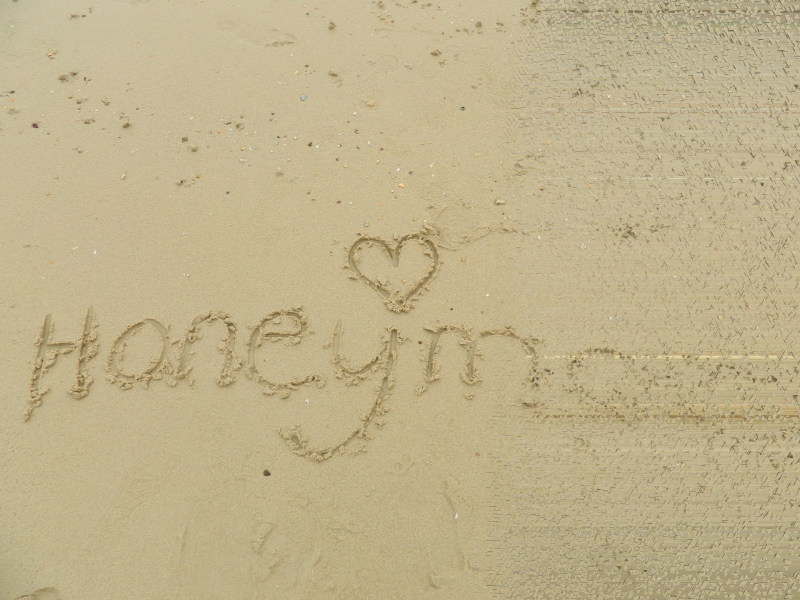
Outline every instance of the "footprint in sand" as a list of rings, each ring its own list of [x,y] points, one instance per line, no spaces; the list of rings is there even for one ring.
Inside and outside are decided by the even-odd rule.
[[[265,31],[258,28],[253,25],[243,24],[228,20],[225,20],[218,23],[218,28],[223,31],[232,34],[241,39],[259,47],[280,47],[297,43],[296,37],[286,32],[275,29]]]

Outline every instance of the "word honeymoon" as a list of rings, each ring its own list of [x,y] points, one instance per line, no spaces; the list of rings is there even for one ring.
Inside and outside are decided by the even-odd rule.
[[[220,320],[226,327],[218,349],[225,359],[217,380],[218,386],[228,386],[235,382],[239,370],[243,367],[248,378],[259,384],[267,395],[279,394],[288,399],[291,392],[307,385],[324,386],[322,375],[314,374],[288,381],[275,381],[267,377],[257,366],[257,352],[264,342],[281,342],[291,345],[299,344],[309,333],[308,321],[301,307],[271,312],[253,327],[247,341],[243,358],[236,351],[237,326],[227,313],[214,311],[203,314],[193,320],[181,340],[173,344],[166,326],[156,319],[143,319],[125,328],[112,343],[104,365],[109,380],[124,389],[130,389],[138,381],[146,387],[150,381],[163,379],[172,387],[183,378],[191,384],[193,346],[201,337],[201,329],[206,324]],[[278,431],[296,454],[314,460],[323,460],[342,450],[355,439],[365,439],[367,430],[376,417],[386,412],[385,404],[393,388],[397,349],[402,340],[397,328],[389,329],[376,356],[361,366],[351,366],[341,354],[342,324],[336,325],[332,339],[325,347],[331,349],[335,376],[354,386],[378,371],[383,377],[369,412],[360,420],[361,425],[337,445],[313,450],[299,430]],[[82,334],[73,341],[54,341],[54,319],[47,315],[36,343],[36,352],[30,384],[30,405],[24,416],[27,422],[35,408],[40,406],[49,389],[42,386],[45,375],[61,355],[77,352],[75,380],[69,391],[74,398],[81,399],[88,395],[93,378],[89,373],[89,363],[97,356],[99,348],[95,311],[91,307],[86,314]],[[457,333],[467,354],[465,368],[461,374],[462,381],[470,385],[479,384],[480,378],[474,362],[480,340],[490,336],[503,336],[518,341],[530,361],[529,382],[534,385],[537,379],[535,346],[539,340],[521,337],[510,327],[473,333],[468,328],[453,326],[425,327],[430,336],[424,373],[424,384],[417,389],[418,395],[425,391],[427,384],[438,380],[439,368],[436,359],[441,337],[447,333]],[[126,370],[124,363],[125,347],[135,340],[135,334],[148,327],[160,338],[160,347],[147,366],[137,373]]]

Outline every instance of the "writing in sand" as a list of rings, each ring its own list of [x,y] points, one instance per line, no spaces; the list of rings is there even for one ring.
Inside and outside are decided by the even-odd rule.
[[[224,359],[216,381],[220,387],[232,386],[241,370],[268,395],[278,395],[287,400],[294,391],[307,386],[324,387],[325,379],[321,374],[315,373],[279,382],[258,367],[258,350],[268,343],[282,343],[288,346],[300,344],[310,334],[309,320],[301,306],[272,311],[250,328],[242,350],[237,348],[238,327],[229,313],[211,310],[194,318],[180,339],[173,339],[167,326],[155,318],[144,318],[123,329],[111,343],[104,365],[108,381],[128,390],[138,383],[146,388],[152,381],[162,381],[171,387],[183,380],[192,385],[194,346],[201,338],[203,326],[218,321],[224,325],[222,338],[217,347]],[[435,276],[440,266],[439,255],[435,241],[423,234],[413,234],[395,239],[394,244],[375,238],[360,236],[348,249],[346,267],[352,270],[351,278],[366,284],[378,294],[392,313],[408,312],[417,298]],[[374,357],[361,365],[354,366],[341,354],[342,324],[339,320],[330,339],[323,347],[330,350],[334,376],[354,386],[378,373],[380,380],[367,413],[359,419],[359,425],[340,441],[327,447],[313,448],[299,427],[277,431],[292,452],[307,459],[317,461],[325,460],[345,450],[353,441],[367,439],[367,432],[376,419],[387,411],[387,402],[395,384],[398,348],[405,339],[395,326],[381,332],[380,349]],[[45,384],[47,372],[65,354],[75,354],[75,379],[68,391],[77,400],[88,395],[94,380],[89,370],[100,349],[97,318],[94,308],[88,308],[80,335],[66,341],[56,339],[54,317],[46,315],[37,341],[29,390],[29,405],[23,418],[27,421],[49,391]],[[538,381],[536,346],[540,340],[519,335],[511,326],[474,331],[463,325],[438,325],[424,328],[428,341],[425,351],[426,358],[418,394],[439,377],[439,366],[436,359],[443,335],[453,334],[467,353],[461,377],[467,385],[477,385],[481,380],[474,360],[480,353],[481,341],[497,335],[517,342],[529,364],[525,383],[535,388]],[[429,258],[430,263],[415,283],[402,292],[387,280],[367,275],[360,264],[360,251],[366,247],[377,249],[397,268],[402,247],[414,243]],[[136,343],[138,333],[147,330],[159,342],[146,366],[135,368],[126,365],[126,349]]]
[[[292,392],[308,385],[324,386],[325,380],[321,374],[312,374],[286,381],[277,381],[269,377],[257,365],[258,350],[266,343],[300,344],[310,333],[308,319],[301,306],[273,311],[251,328],[242,353],[237,348],[237,326],[228,313],[213,310],[197,316],[178,340],[173,340],[167,327],[160,320],[149,318],[140,320],[121,331],[112,342],[104,363],[107,380],[125,389],[131,389],[137,382],[146,388],[152,381],[162,381],[172,387],[182,380],[192,383],[194,345],[201,339],[203,326],[218,321],[224,324],[224,332],[217,348],[223,356],[222,367],[217,376],[217,385],[224,387],[233,384],[243,369],[249,380],[260,386],[265,394],[289,398]],[[342,451],[353,441],[366,438],[367,432],[377,417],[385,413],[395,380],[398,348],[405,339],[394,326],[381,334],[381,347],[376,356],[362,365],[352,366],[341,353],[342,321],[335,326],[332,338],[323,347],[330,350],[334,376],[354,386],[374,373],[381,373],[381,379],[368,412],[359,419],[359,425],[338,443],[324,448],[313,448],[299,428],[277,431],[294,453],[311,460],[324,460]],[[79,336],[66,341],[56,339],[53,315],[46,316],[38,339],[30,382],[29,406],[25,413],[26,422],[49,391],[45,384],[47,372],[62,355],[75,353],[75,379],[68,391],[76,399],[86,398],[94,381],[89,368],[99,352],[98,324],[94,308],[89,308]],[[442,336],[449,333],[457,336],[466,353],[466,364],[460,376],[465,383],[476,386],[482,380],[474,359],[480,355],[480,341],[488,337],[503,336],[517,341],[530,365],[525,383],[535,386],[538,379],[534,339],[520,335],[511,327],[474,332],[463,326],[445,325],[425,328],[428,340],[422,384],[416,389],[419,394],[440,376],[436,358]],[[125,349],[135,343],[139,332],[149,329],[161,343],[148,364],[136,372],[125,365]]]

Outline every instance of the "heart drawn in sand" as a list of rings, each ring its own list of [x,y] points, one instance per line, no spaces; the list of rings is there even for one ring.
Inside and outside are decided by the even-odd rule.
[[[434,243],[427,238],[417,233],[403,236],[396,240],[393,246],[379,238],[363,236],[358,238],[351,247],[348,254],[348,265],[354,274],[354,278],[363,282],[379,294],[390,311],[400,313],[409,311],[413,302],[437,273],[440,263],[438,251]],[[405,291],[401,291],[398,285],[365,275],[360,266],[359,250],[363,247],[377,247],[390,259],[394,268],[400,267],[400,253],[404,246],[415,239],[419,250],[430,259],[430,265],[427,271],[412,283]]]

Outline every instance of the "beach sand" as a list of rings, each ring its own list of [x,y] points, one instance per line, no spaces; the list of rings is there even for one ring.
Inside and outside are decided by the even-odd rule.
[[[796,312],[797,132],[794,4],[528,1],[219,2],[7,0],[0,11],[0,228],[0,390],[0,600],[174,599],[625,598],[800,597],[796,498],[799,453]]]

